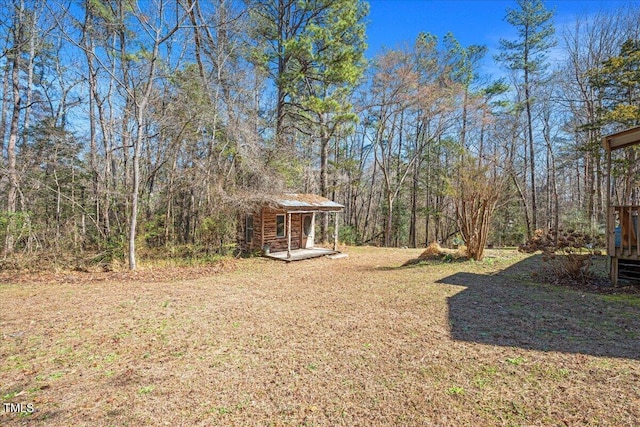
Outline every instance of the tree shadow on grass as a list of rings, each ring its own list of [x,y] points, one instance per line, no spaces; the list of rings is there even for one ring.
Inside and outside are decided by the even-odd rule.
[[[543,351],[553,351],[622,358],[640,359],[640,304],[637,296],[624,297],[592,294],[570,289],[533,283],[530,278],[530,271],[541,268],[540,256],[533,256],[496,274],[488,275],[460,272],[439,280],[439,283],[466,287],[448,300],[450,325],[452,337],[457,340],[503,346],[510,346]]]

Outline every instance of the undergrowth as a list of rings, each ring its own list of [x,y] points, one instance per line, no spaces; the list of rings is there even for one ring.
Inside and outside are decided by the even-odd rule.
[[[558,284],[573,284],[584,285],[592,283],[598,277],[593,270],[594,258],[594,254],[590,252],[580,252],[571,248],[565,248],[558,252],[550,250],[544,251],[541,260],[543,265],[539,273],[535,272],[531,274],[535,277],[538,276],[548,282]]]
[[[70,252],[49,250],[29,253],[14,253],[0,260],[0,271],[29,272],[33,273],[44,272],[78,271],[83,272],[99,272],[120,271],[128,268],[126,253],[115,256],[108,251],[96,251]],[[230,247],[225,253],[194,245],[182,245],[170,247],[150,249],[142,246],[137,253],[137,262],[139,266],[150,267],[191,267],[204,266],[217,263],[229,257],[232,253]]]

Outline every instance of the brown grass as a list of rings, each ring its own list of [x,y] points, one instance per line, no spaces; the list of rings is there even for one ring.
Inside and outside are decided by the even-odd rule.
[[[640,417],[640,303],[638,297],[603,296],[531,283],[529,256],[507,253],[475,263],[439,263],[400,267],[406,260],[419,257],[419,250],[349,248],[347,259],[320,259],[287,264],[264,259],[237,260],[233,268],[190,278],[159,281],[147,278],[91,280],[25,282],[0,285],[0,395],[3,403],[33,403],[36,413],[17,415],[0,411],[0,425],[70,426],[222,425],[635,425]]]

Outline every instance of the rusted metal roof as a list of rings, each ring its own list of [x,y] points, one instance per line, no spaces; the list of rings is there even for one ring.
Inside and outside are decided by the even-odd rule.
[[[274,203],[287,210],[311,210],[334,211],[341,211],[344,207],[344,206],[324,197],[313,194],[306,194],[289,193],[270,197],[270,198]]]

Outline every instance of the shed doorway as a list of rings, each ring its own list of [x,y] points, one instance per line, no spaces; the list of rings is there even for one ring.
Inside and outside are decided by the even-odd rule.
[[[308,214],[302,214],[301,223],[301,248],[306,249],[314,247],[314,230],[315,226],[314,221],[314,213]]]

